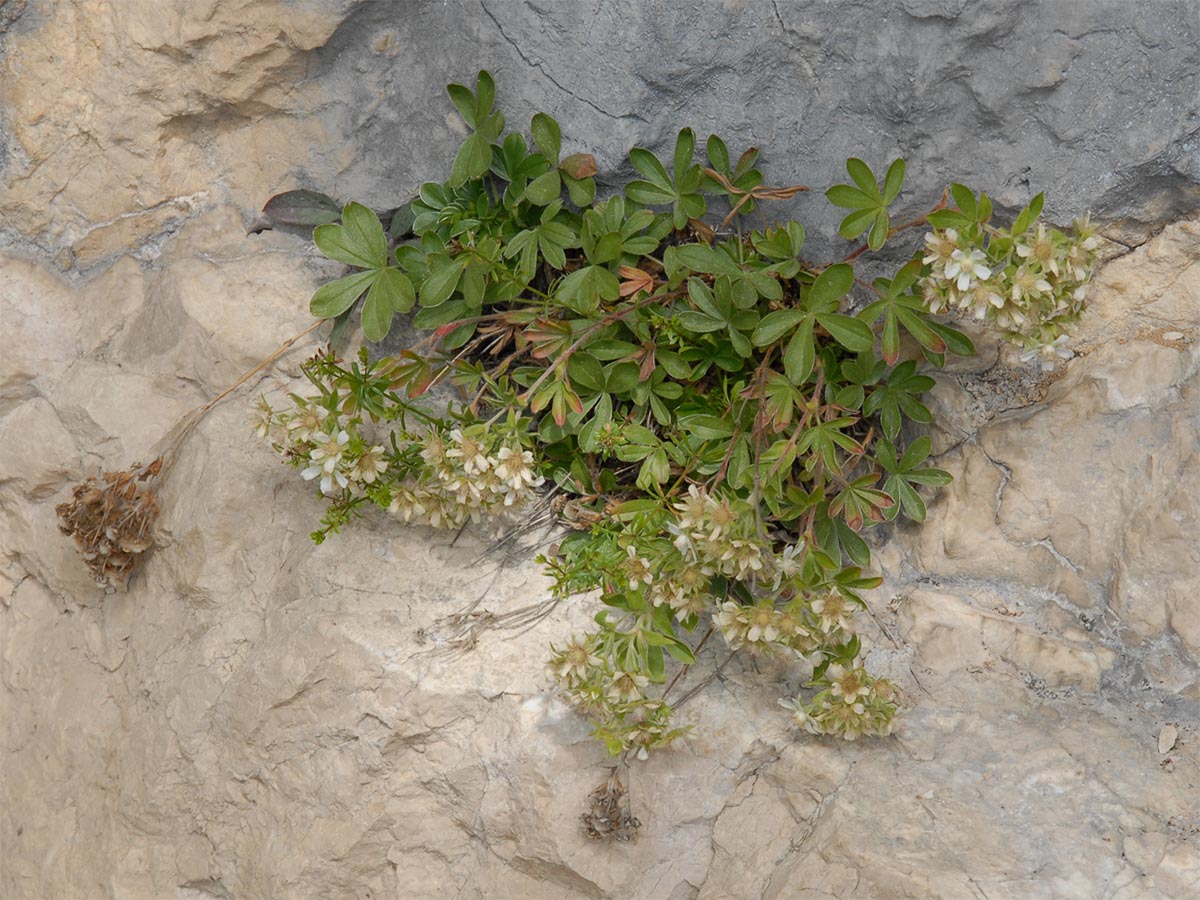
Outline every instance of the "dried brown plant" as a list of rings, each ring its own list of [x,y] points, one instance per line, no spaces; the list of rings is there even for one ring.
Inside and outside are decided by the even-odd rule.
[[[90,475],[73,489],[72,501],[56,506],[61,532],[73,537],[82,557],[98,584],[105,587],[123,586],[144,553],[154,544],[154,523],[160,511],[153,483],[162,470],[162,456],[145,466],[137,463],[128,470],[101,472]]]

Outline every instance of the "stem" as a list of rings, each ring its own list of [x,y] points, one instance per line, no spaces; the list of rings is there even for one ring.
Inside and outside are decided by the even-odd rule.
[[[610,313],[598,322],[586,329],[543,373],[519,398],[523,402],[528,402],[536,391],[554,371],[566,365],[570,357],[591,337],[599,331],[629,314],[645,306],[682,296],[682,290],[660,295],[650,295],[623,310]]]
[[[175,455],[183,441],[195,428],[208,412],[255,376],[274,363],[299,341],[325,323],[322,318],[282,343],[274,352],[241,376],[231,385],[207,403],[183,417],[173,430],[174,434],[169,433],[163,439],[168,441],[166,448],[159,456],[164,460],[160,476],[174,463]]]
[[[688,664],[683,666],[678,670],[664,690],[660,698],[664,702],[671,691],[686,672],[690,669],[692,664]],[[693,652],[693,656],[697,656],[701,651],[715,630],[715,625],[710,627]]]

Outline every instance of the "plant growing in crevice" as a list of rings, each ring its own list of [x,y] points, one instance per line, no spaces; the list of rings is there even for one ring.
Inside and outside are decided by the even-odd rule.
[[[865,592],[879,585],[863,530],[903,517],[919,522],[927,515],[921,489],[946,484],[951,476],[930,464],[931,441],[904,426],[932,420],[922,396],[935,382],[922,369],[974,351],[971,341],[941,314],[966,309],[1004,329],[1027,350],[1054,355],[1065,327],[1080,314],[1096,244],[1086,223],[1073,237],[1040,224],[1041,195],[1005,230],[993,225],[990,199],[956,184],[930,211],[893,226],[890,210],[903,191],[905,163],[893,161],[881,179],[860,159],[847,162],[850,182],[827,190],[827,200],[849,210],[840,232],[867,240],[840,260],[817,264],[804,256],[805,229],[797,222],[767,223],[763,204],[804,193],[805,186],[767,187],[753,147],[735,159],[719,136],[708,137],[698,162],[695,134],[683,128],[668,164],[643,147],[629,153],[639,177],[619,193],[597,200],[591,156],[562,154],[560,127],[543,113],[531,120],[532,143],[505,128],[490,75],[481,71],[473,90],[452,84],[450,96],[470,130],[445,182],[424,184],[416,200],[384,217],[353,201],[329,222],[331,204],[301,199],[322,218],[313,236],[321,252],[355,270],[317,290],[311,312],[344,328],[357,308],[365,337],[382,340],[399,312],[425,336],[395,355],[373,356],[365,347],[349,363],[323,351],[302,367],[313,389],[279,412],[264,404],[256,413],[259,432],[329,500],[318,543],[373,505],[411,522],[441,527],[520,514],[549,486],[574,530],[542,558],[558,600],[595,590],[601,603],[593,629],[551,649],[549,672],[612,753],[647,754],[685,730],[673,717],[673,691],[703,645],[717,635],[733,654],[803,656],[814,665],[807,693],[783,701],[808,731],[848,738],[889,733],[899,700],[895,686],[867,672],[854,622]],[[903,231],[929,227],[924,248],[889,279],[859,280],[854,264]],[[440,410],[420,398],[441,381],[454,386],[458,398]]]

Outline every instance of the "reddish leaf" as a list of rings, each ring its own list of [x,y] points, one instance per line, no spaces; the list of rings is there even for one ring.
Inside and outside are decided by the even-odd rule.
[[[594,158],[591,154],[581,153],[576,153],[568,156],[560,162],[559,168],[562,172],[576,180],[591,177],[599,173]]]

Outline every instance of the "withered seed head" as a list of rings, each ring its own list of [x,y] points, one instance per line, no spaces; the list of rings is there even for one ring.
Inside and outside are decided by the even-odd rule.
[[[136,464],[128,470],[102,472],[90,475],[73,489],[73,500],[56,506],[60,531],[73,537],[82,557],[98,584],[107,587],[124,585],[154,541],[153,527],[159,512],[156,495],[149,482],[162,470],[161,456],[146,466]]]

